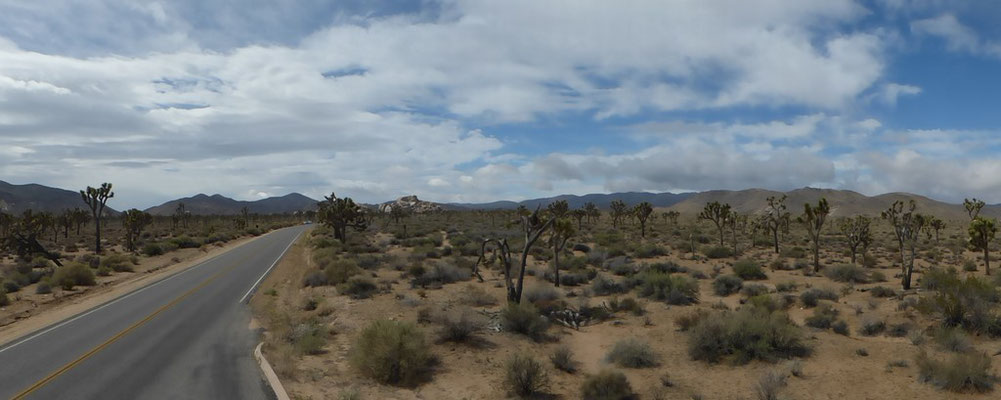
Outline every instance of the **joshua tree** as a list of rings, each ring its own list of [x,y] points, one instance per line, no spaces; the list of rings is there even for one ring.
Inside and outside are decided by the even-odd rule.
[[[613,227],[617,229],[620,219],[628,214],[628,208],[626,203],[620,200],[616,199],[610,203],[611,213],[613,220]]]
[[[845,218],[840,221],[839,228],[846,238],[851,255],[851,260],[852,264],[856,264],[856,256],[860,246],[863,250],[863,261],[864,259],[864,251],[872,241],[872,237],[870,227],[872,220],[865,216],[860,215],[853,218]]]
[[[339,240],[343,243],[346,243],[346,233],[348,226],[362,232],[368,227],[368,222],[361,207],[355,204],[351,198],[337,198],[334,192],[329,196],[325,196],[323,201],[318,202],[318,218],[323,224],[328,226],[333,229],[335,238]]]
[[[523,211],[517,214],[525,237],[525,241],[521,256],[521,263],[516,284],[512,279],[511,268],[510,250],[506,239],[487,239],[482,242],[480,255],[474,267],[474,272],[482,282],[482,278],[478,272],[478,265],[486,260],[487,245],[491,243],[497,244],[493,250],[493,258],[501,262],[504,275],[508,302],[520,303],[524,281],[524,277],[527,266],[527,258],[533,245],[537,242],[541,235],[555,223],[556,219],[551,217],[545,218],[540,212],[541,205],[535,211],[526,215]]]
[[[830,208],[826,198],[821,198],[816,206],[813,206],[808,203],[804,203],[804,214],[796,220],[801,223],[806,227],[809,235],[814,255],[814,271],[818,273],[820,269],[819,258],[819,254],[820,238],[823,225],[830,212]]]
[[[985,205],[984,201],[974,198],[970,199],[964,199],[964,206],[972,222],[979,214],[981,210]]]
[[[717,201],[706,204],[702,212],[698,216],[698,218],[712,221],[715,225],[718,231],[719,239],[719,245],[724,246],[724,228],[727,220],[731,215],[731,205],[724,203],[722,204]]]
[[[726,219],[725,223],[726,227],[730,229],[732,237],[733,251],[733,256],[736,258],[738,255],[738,242],[737,233],[741,228],[741,220],[746,220],[746,217],[739,214],[735,211],[731,211],[730,215]]]
[[[998,230],[997,223],[995,219],[976,216],[971,222],[968,230],[970,247],[974,249],[983,251],[985,264],[985,274],[990,276],[989,257],[989,246],[995,237]]]
[[[79,237],[80,233],[80,229],[82,225],[87,223],[90,219],[90,217],[86,211],[82,209],[78,208],[74,208],[71,213],[72,213],[72,218],[76,228],[76,233]]]
[[[547,205],[547,210],[553,217],[560,218],[567,216],[570,210],[568,202],[565,200],[557,200]]]
[[[672,225],[677,225],[679,216],[680,216],[680,212],[676,211],[677,210],[673,210],[669,211],[664,214],[667,219],[669,219]]]
[[[930,217],[927,225],[927,229],[930,230],[929,237],[933,231],[936,245],[940,243],[939,237],[940,235],[940,231],[945,229],[946,223],[942,220],[938,218],[932,216]]]
[[[904,290],[909,290],[916,256],[916,248],[920,238],[920,234],[928,222],[928,218],[915,212],[916,204],[912,199],[906,205],[901,201],[895,201],[890,208],[882,213],[882,217],[890,222],[893,226],[895,236],[897,237],[900,250],[900,254],[902,277],[902,286]],[[905,243],[910,250],[910,257],[905,263],[904,256],[904,247]]]
[[[904,220],[904,214],[912,214],[916,208],[916,204],[912,199],[908,204],[909,209],[905,212],[905,203],[898,200],[893,203],[888,209],[881,212],[881,218],[889,222],[893,228],[895,237],[898,243],[899,260],[903,272],[904,266],[904,251],[905,229],[907,225]]]
[[[583,220],[587,217],[587,211],[583,209],[575,209],[570,212],[570,216],[577,221],[577,229],[582,231],[582,224]]]
[[[402,207],[394,206],[390,206],[390,210],[389,214],[390,218],[395,222],[393,223],[399,224],[401,220],[407,216],[407,210]],[[491,216],[495,215],[491,212]]]
[[[0,210],[0,238],[7,236],[7,235],[14,220],[13,216]]]
[[[58,217],[58,222],[59,226],[63,228],[64,232],[64,238],[68,238],[69,229],[73,226],[74,222],[73,215],[73,211],[67,209],[62,212]]]
[[[636,217],[640,224],[641,228],[641,237],[645,238],[645,226],[647,221],[649,217],[653,211],[653,206],[648,202],[641,202],[635,206],[632,213]]]
[[[568,218],[558,218],[553,222],[549,240],[549,243],[553,250],[554,258],[553,264],[554,278],[554,285],[560,287],[559,262],[560,253],[564,251],[566,245],[569,239],[576,233],[572,223]]]
[[[586,202],[583,208],[585,212],[589,223],[593,223],[599,219],[601,215],[600,209],[592,202]]]
[[[137,251],[137,243],[143,229],[152,222],[152,215],[134,208],[124,212],[123,218],[126,232],[126,246],[128,251]]]
[[[184,203],[183,202],[179,202],[174,214],[174,221],[175,229],[178,222],[181,222],[182,225],[186,230],[187,226],[187,218],[189,214]]]
[[[779,197],[772,196],[767,198],[768,205],[763,215],[759,218],[758,225],[773,237],[774,250],[777,255],[780,252],[779,247],[779,234],[781,230],[788,227],[790,219],[790,214],[786,209],[785,201],[787,198],[786,194]]]
[[[249,227],[249,217],[250,213],[248,207],[245,206],[241,208],[241,215],[243,219],[243,224],[245,227]]]
[[[28,257],[35,254],[41,254],[53,261],[56,265],[61,266],[58,255],[47,251],[38,241],[37,238],[42,235],[48,223],[45,219],[44,213],[34,213],[30,208],[22,214],[20,218],[11,218],[11,225],[5,237],[0,240],[0,248],[3,248],[21,257]]]
[[[80,191],[82,199],[88,206],[91,210],[95,224],[96,237],[95,242],[95,253],[101,253],[101,221],[107,200],[114,197],[114,192],[112,192],[112,183],[103,183],[99,188],[94,188],[89,186],[84,190]]]

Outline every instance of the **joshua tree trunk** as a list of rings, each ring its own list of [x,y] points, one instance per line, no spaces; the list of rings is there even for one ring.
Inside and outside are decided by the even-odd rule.
[[[988,246],[984,246],[984,251],[985,271],[986,275],[991,275],[990,271],[989,260],[989,248]]]
[[[554,253],[554,284],[557,288],[560,286],[559,263],[559,253],[560,251],[558,246],[555,242],[553,247]]]
[[[779,246],[779,240],[778,229],[772,230],[773,234],[773,239],[775,255],[780,253]]]

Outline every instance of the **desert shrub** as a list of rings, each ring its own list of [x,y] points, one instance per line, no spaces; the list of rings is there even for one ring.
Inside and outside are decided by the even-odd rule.
[[[0,285],[0,289],[3,289],[7,293],[14,293],[19,292],[22,286],[18,280],[11,279],[4,279]]]
[[[939,290],[940,288],[954,286],[958,284],[960,280],[954,267],[945,268],[935,267],[931,267],[924,272],[920,280],[921,286],[923,289],[930,290]]]
[[[758,262],[750,259],[741,259],[734,263],[733,267],[734,274],[744,280],[760,280],[767,279],[767,276]]]
[[[531,287],[524,291],[523,300],[526,300],[538,306],[542,304],[550,303],[560,299],[560,293],[552,286],[539,284]]]
[[[370,297],[378,291],[378,288],[375,282],[371,278],[360,276],[353,276],[346,282],[338,286],[338,291],[342,294],[347,295],[354,299],[365,299]]]
[[[845,336],[850,336],[850,330],[848,324],[843,320],[839,320],[834,322],[831,328],[836,333]]]
[[[840,265],[830,266],[824,269],[823,273],[830,279],[838,282],[851,283],[865,283],[869,282],[869,278],[865,269],[856,265],[850,264],[838,264]]]
[[[51,293],[52,290],[50,281],[48,279],[44,279],[38,283],[36,287],[36,294],[47,294]]]
[[[884,320],[878,319],[867,319],[862,321],[861,326],[858,331],[860,335],[867,336],[874,336],[883,332],[886,330],[886,324]]]
[[[644,244],[639,246],[633,251],[633,255],[638,258],[650,258],[667,255],[668,251],[664,248],[658,245],[654,244]]]
[[[632,297],[627,297],[620,300],[616,298],[611,299],[608,304],[610,309],[614,312],[629,312],[638,316],[643,315],[645,311],[642,305]]]
[[[780,282],[780,283],[776,284],[776,291],[782,293],[792,292],[797,290],[798,286],[795,282],[791,281]]]
[[[778,400],[783,398],[779,396],[779,392],[786,386],[786,375],[775,371],[768,371],[759,379],[754,388],[756,396],[758,400]]]
[[[879,298],[892,297],[896,295],[896,292],[892,289],[882,286],[876,286],[870,289],[870,294],[871,296]]]
[[[6,306],[10,304],[10,300],[7,296],[7,294],[5,290],[1,287],[0,288],[0,306]]]
[[[562,273],[560,276],[560,284],[564,286],[577,286],[588,283],[590,280],[586,273]],[[547,272],[547,277],[550,273],[552,272]]]
[[[548,320],[540,315],[538,309],[530,303],[509,303],[507,307],[501,311],[501,325],[504,330],[525,335],[533,339],[538,340],[544,338],[545,333],[549,326]]]
[[[699,309],[681,315],[675,318],[674,322],[680,331],[684,332],[689,330],[700,322],[701,320],[709,315],[708,311]]]
[[[109,268],[105,266],[102,266],[97,269],[96,274],[97,276],[106,277],[111,275],[113,271]]]
[[[809,307],[816,307],[820,300],[838,301],[839,297],[837,293],[830,289],[810,288],[801,293],[800,299],[804,306]]]
[[[510,392],[520,397],[524,398],[543,391],[548,387],[548,376],[542,364],[529,356],[520,354],[515,354],[505,363],[505,376],[504,383]]]
[[[175,237],[168,240],[171,244],[177,248],[198,248],[202,244],[188,236],[178,236],[180,237]]]
[[[494,296],[488,293],[480,287],[469,283],[460,295],[460,300],[463,304],[480,307],[496,305],[498,301]]]
[[[65,290],[72,290],[74,286],[78,285],[83,286],[92,286],[96,284],[94,273],[89,267],[80,263],[74,262],[56,269],[52,276],[52,282],[57,284]]]
[[[86,265],[92,268],[97,268],[100,264],[100,259],[97,255],[91,254],[84,254],[77,257],[76,261]]]
[[[581,400],[630,400],[636,398],[631,386],[626,376],[621,372],[617,371],[603,370],[597,374],[587,376],[581,387]]]
[[[669,261],[667,262],[660,262],[652,264],[647,267],[647,270],[658,272],[667,273],[684,273],[689,272],[689,269],[674,262]]]
[[[323,269],[326,284],[331,285],[338,285],[346,282],[353,276],[360,272],[360,270],[354,260],[342,258],[330,261]]]
[[[801,247],[796,246],[797,247],[788,247],[780,249],[780,256],[784,258],[802,259],[806,257],[806,250]]]
[[[718,259],[731,257],[733,254],[731,249],[727,247],[723,246],[706,246],[708,247],[703,247],[702,252],[705,256],[711,259]]]
[[[922,285],[935,287],[936,292],[919,300],[917,307],[921,312],[939,317],[946,326],[960,326],[970,331],[986,333],[992,336],[1001,336],[1001,319],[996,312],[999,295],[997,288],[988,280],[972,275],[962,279],[954,275],[940,272],[929,271],[930,277],[923,278]]]
[[[621,293],[623,293],[627,291],[625,287],[620,283],[612,279],[599,275],[591,281],[591,285],[590,287],[593,294],[597,296],[603,296]]]
[[[647,368],[659,365],[659,357],[648,343],[632,338],[618,341],[607,354],[605,358],[607,362],[616,364],[622,367],[631,368]]]
[[[480,319],[468,309],[461,309],[446,313],[443,313],[439,319],[441,327],[438,337],[443,341],[460,343],[470,341],[477,333],[483,329],[484,325],[483,321]]]
[[[408,386],[415,385],[429,378],[436,360],[430,351],[424,335],[414,324],[404,322],[380,320],[372,323],[363,330],[352,348],[350,358],[351,364],[361,373],[381,383]]]
[[[550,359],[556,369],[572,374],[577,371],[577,362],[574,360],[572,351],[567,345],[559,345],[550,356]]]
[[[958,353],[967,352],[973,349],[973,345],[969,336],[957,327],[938,327],[933,333],[934,340],[942,349]]]
[[[159,244],[153,243],[147,243],[141,248],[141,253],[147,256],[156,256],[164,254],[164,249]]]
[[[764,294],[768,294],[770,290],[768,287],[762,284],[755,283],[751,283],[743,286],[741,292],[744,296],[751,297],[759,296]]]
[[[628,276],[634,274],[636,271],[636,265],[631,263],[618,263],[609,267],[610,273],[611,271],[614,275],[623,276]]]
[[[686,305],[698,302],[699,289],[697,281],[688,276],[675,274],[668,274],[648,271],[640,277],[641,282],[639,294],[644,297],[649,297],[657,300],[661,300],[674,305]]]
[[[316,287],[323,286],[328,284],[326,276],[322,271],[311,271],[304,276],[303,281],[303,287]]]
[[[743,280],[739,277],[731,275],[722,275],[713,280],[713,289],[715,294],[719,296],[728,296],[739,291],[743,285]]]
[[[469,280],[472,275],[471,270],[460,268],[453,264],[446,262],[436,262],[432,267],[419,276],[414,278],[411,283],[415,287],[425,287],[431,285],[440,285],[453,283],[455,282]]]
[[[877,270],[874,270],[869,273],[869,278],[870,282],[886,282],[887,280],[886,276],[882,272]]]
[[[916,357],[916,362],[919,372],[919,380],[933,385],[941,389],[957,392],[964,392],[983,393],[993,390],[993,386],[999,378],[991,373],[991,359],[987,354],[978,352],[955,354],[947,361],[933,359],[929,357],[923,351]]]
[[[913,324],[910,322],[902,322],[900,323],[890,324],[887,329],[886,334],[891,337],[902,337],[906,336],[910,333],[913,328]]]
[[[815,308],[812,315],[805,320],[806,325],[812,327],[820,329],[826,329],[831,328],[834,323],[837,319],[839,311],[829,304],[825,303]]]
[[[326,342],[326,334],[321,324],[315,321],[307,321],[295,325],[288,335],[288,340],[292,343],[293,347],[299,354],[314,355],[322,353],[322,349]]]
[[[120,254],[114,254],[104,257],[100,262],[100,266],[108,268],[116,272],[129,272],[133,271],[132,262],[126,255]]]
[[[749,307],[732,312],[719,312],[702,318],[697,324],[688,331],[688,351],[692,359],[716,363],[728,357],[734,364],[744,364],[753,360],[774,361],[778,359],[807,356],[810,350],[804,340],[802,329],[794,324],[785,312],[780,311],[770,312],[759,308]]]

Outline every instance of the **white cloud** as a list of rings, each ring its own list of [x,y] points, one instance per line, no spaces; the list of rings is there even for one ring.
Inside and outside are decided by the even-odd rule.
[[[912,32],[940,37],[945,40],[948,48],[954,51],[961,51],[974,52],[979,50],[980,42],[975,32],[969,28],[960,23],[954,15],[950,14],[943,14],[937,17],[919,20],[912,22],[911,27]]]
[[[893,83],[888,83],[881,86],[878,97],[881,102],[887,105],[895,106],[899,97],[906,95],[916,95],[921,93],[921,88],[916,86]]]

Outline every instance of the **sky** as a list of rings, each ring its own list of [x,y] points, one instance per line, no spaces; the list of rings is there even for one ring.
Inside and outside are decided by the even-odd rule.
[[[295,191],[318,199],[331,192],[365,202],[380,202],[411,194],[438,202],[473,202],[621,191],[673,192],[757,188],[789,190],[806,186],[855,190],[868,195],[904,191],[955,203],[968,196],[1001,203],[1001,9],[994,1],[896,0],[833,0],[473,1],[251,0],[235,1],[0,0],[0,180],[77,189],[110,181],[115,187],[114,208],[145,207],[197,193],[218,193],[246,201]]]

